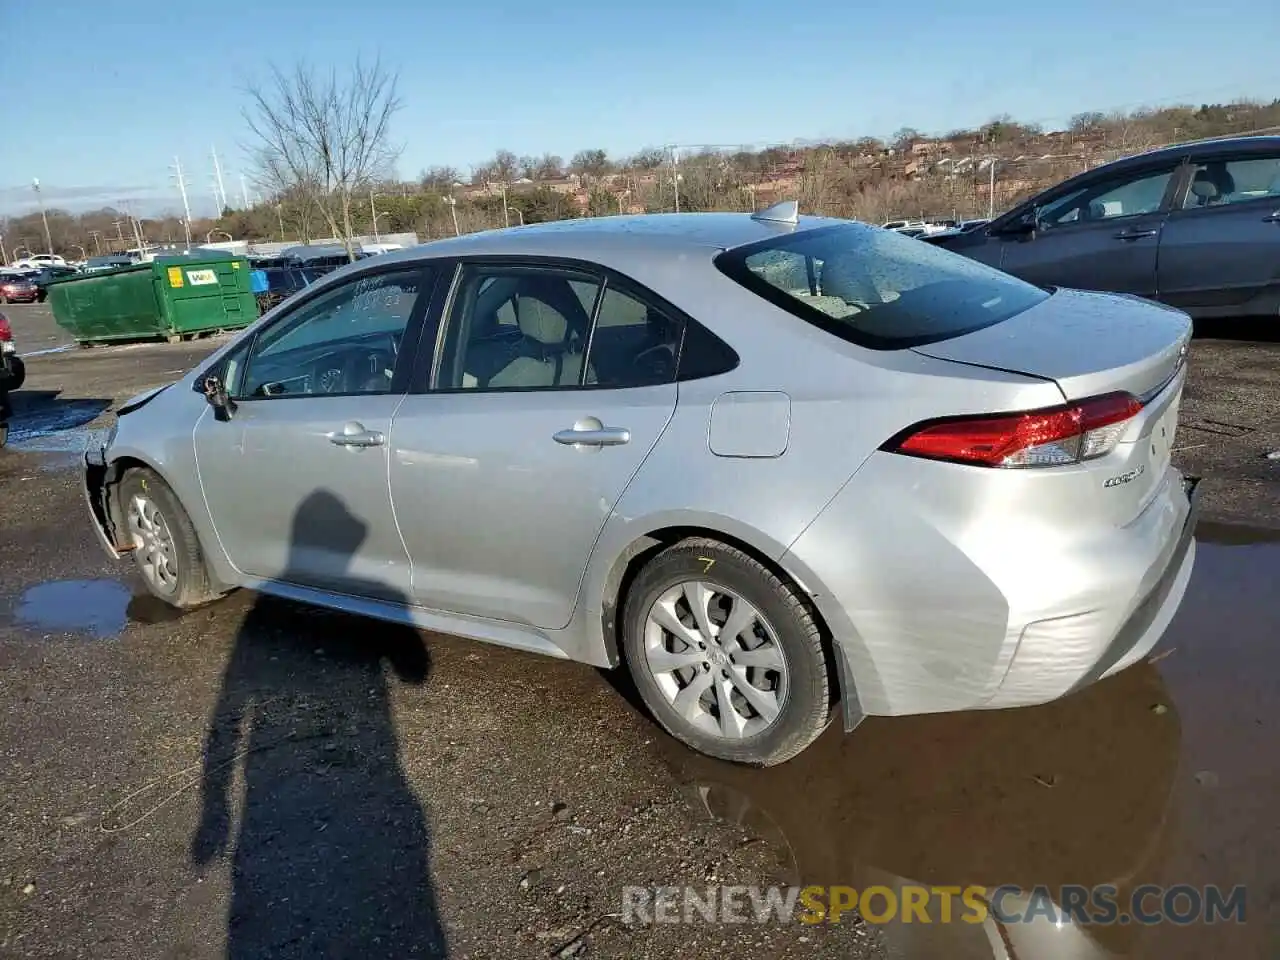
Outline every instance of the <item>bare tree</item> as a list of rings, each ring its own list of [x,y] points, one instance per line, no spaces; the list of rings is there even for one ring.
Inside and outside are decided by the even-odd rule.
[[[423,170],[419,177],[419,181],[423,188],[443,194],[449,194],[454,184],[461,182],[462,175],[456,168],[449,166],[435,166]]]
[[[400,151],[390,140],[390,122],[402,104],[397,93],[397,77],[376,60],[371,66],[357,60],[349,75],[340,78],[334,70],[325,75],[299,64],[289,74],[273,67],[269,84],[249,87],[251,103],[244,116],[257,141],[253,149],[260,182],[272,192],[306,196],[346,248],[349,258],[355,260],[353,209],[365,187],[389,174]]]
[[[535,173],[530,178],[536,180],[557,179],[563,176],[564,163],[560,156],[548,153],[543,155],[537,162]]]
[[[519,171],[520,162],[516,155],[510,150],[502,149],[498,151],[488,165],[492,173],[493,182],[509,184],[515,179]]]

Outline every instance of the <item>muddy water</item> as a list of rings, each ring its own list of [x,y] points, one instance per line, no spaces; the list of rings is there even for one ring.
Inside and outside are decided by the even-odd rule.
[[[1061,888],[1063,884],[1115,885],[1122,899],[1140,884],[1247,885],[1245,924],[1062,926],[1043,920],[1001,930],[994,925],[894,923],[885,928],[887,942],[906,956],[959,958],[1280,957],[1280,538],[1256,530],[1201,526],[1195,573],[1186,599],[1155,658],[1066,699],[1032,709],[869,720],[847,737],[836,724],[799,757],[777,768],[753,771],[692,754],[664,737],[663,754],[697,810],[742,823],[774,847],[780,865],[793,882],[899,888],[908,883]]]

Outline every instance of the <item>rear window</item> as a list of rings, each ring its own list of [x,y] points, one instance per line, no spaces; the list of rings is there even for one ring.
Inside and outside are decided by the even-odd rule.
[[[874,349],[900,349],[943,340],[999,323],[1045,300],[1048,292],[970,259],[898,233],[859,224],[846,224],[816,229],[732,249],[716,257],[716,264],[725,274],[771,302],[841,338]]]

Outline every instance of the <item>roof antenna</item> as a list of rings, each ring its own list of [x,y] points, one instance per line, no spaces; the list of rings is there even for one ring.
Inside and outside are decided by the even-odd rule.
[[[799,215],[798,200],[783,200],[751,215],[753,220],[771,222],[797,224]]]

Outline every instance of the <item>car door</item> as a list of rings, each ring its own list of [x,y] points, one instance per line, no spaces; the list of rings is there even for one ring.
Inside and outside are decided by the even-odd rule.
[[[1168,161],[1156,168],[1144,168],[1107,176],[1075,186],[1062,193],[1047,196],[1036,211],[1036,229],[1030,232],[997,234],[1001,239],[999,268],[1037,285],[1051,285],[1136,294],[1150,297],[1156,294],[1157,262],[1160,234],[1174,187],[1177,161]]]
[[[388,443],[393,413],[405,396],[421,321],[429,303],[433,272],[416,265],[362,273],[301,301],[260,331],[219,370],[235,403],[230,416],[219,418],[211,408],[197,424],[194,437],[200,480],[217,535],[231,562],[248,577],[276,580],[353,595],[403,599],[409,585],[408,556],[397,532],[387,484]]]
[[[1159,292],[1160,300],[1197,314],[1219,315],[1256,312],[1274,314],[1280,305],[1280,152],[1268,155],[1211,156],[1191,162],[1174,211],[1165,224],[1160,243]]]
[[[607,517],[674,414],[677,393],[674,362],[683,324],[672,311],[643,298],[624,279],[582,268],[525,261],[475,261],[460,265],[433,374],[421,391],[412,393],[395,415],[389,480],[396,514],[412,563],[411,597],[424,607],[558,630],[569,622],[589,555]]]

